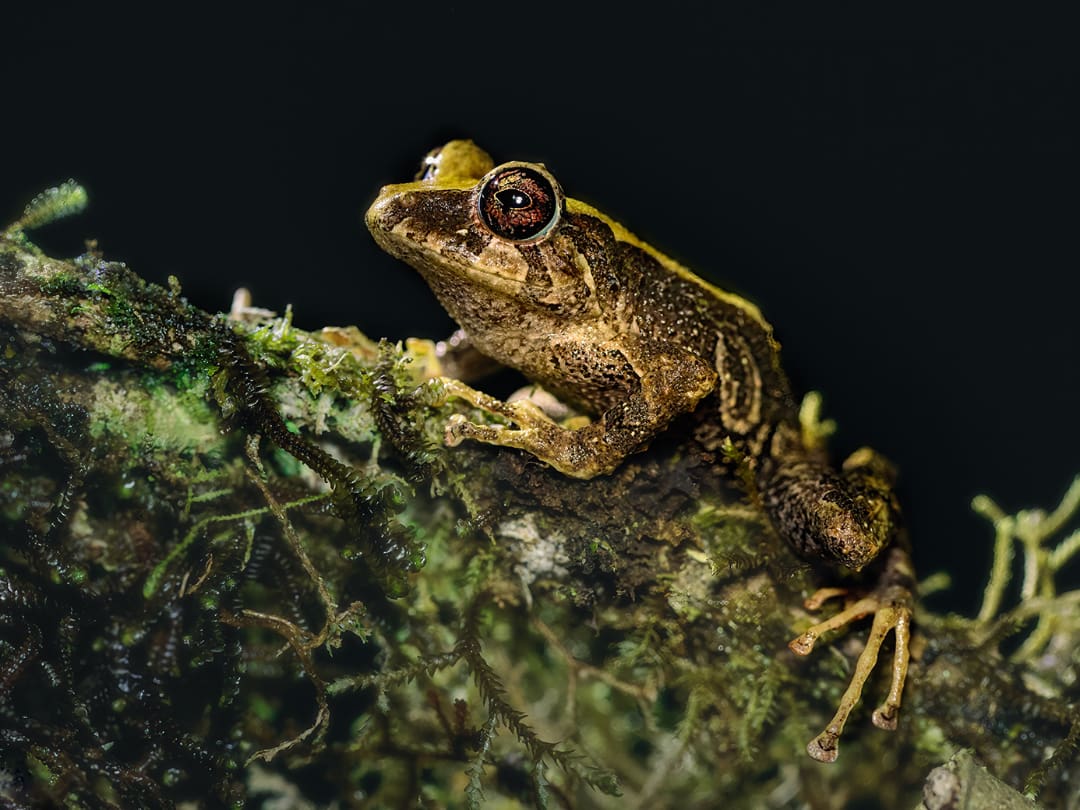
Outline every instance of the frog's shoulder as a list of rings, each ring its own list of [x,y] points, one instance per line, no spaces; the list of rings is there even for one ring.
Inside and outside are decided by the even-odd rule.
[[[701,291],[728,306],[739,310],[760,326],[771,338],[772,328],[756,305],[733,293],[721,289],[703,279],[692,271],[639,238],[624,226],[585,202],[567,197],[566,208],[569,213],[582,215],[594,218],[609,227],[615,240],[638,249],[656,261],[665,271],[689,284],[698,287]]]

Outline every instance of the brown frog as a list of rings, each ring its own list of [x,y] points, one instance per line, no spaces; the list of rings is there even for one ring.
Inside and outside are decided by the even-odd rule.
[[[834,718],[806,749],[817,760],[835,761],[839,737],[889,630],[896,631],[892,686],[886,700],[872,715],[877,727],[895,729],[908,662],[913,582],[909,556],[899,540],[899,511],[892,489],[894,475],[889,464],[867,448],[857,451],[837,470],[830,466],[820,442],[803,430],[771,328],[754,305],[699,278],[587,204],[565,196],[554,176],[541,163],[509,162],[495,167],[490,157],[470,141],[454,141],[428,155],[416,182],[385,186],[365,216],[368,227],[381,248],[418,269],[478,353],[515,369],[593,419],[573,429],[559,423],[529,400],[502,402],[453,379],[444,380],[448,393],[506,420],[507,426],[474,423],[457,414],[447,424],[447,443],[454,445],[467,439],[524,450],[568,476],[586,479],[612,472],[628,455],[643,448],[677,416],[694,412],[699,442],[741,462],[744,482],[778,531],[801,554],[859,571],[881,555],[878,585],[832,618],[812,627],[789,645],[797,653],[807,655],[821,634],[873,613],[870,636]],[[806,604],[813,609],[844,589],[819,590]]]

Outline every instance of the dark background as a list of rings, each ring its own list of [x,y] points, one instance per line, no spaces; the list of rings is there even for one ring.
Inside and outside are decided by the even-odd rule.
[[[869,443],[897,461],[920,574],[948,567],[957,586],[951,606],[971,612],[989,570],[990,528],[968,508],[974,493],[990,493],[1007,509],[1054,505],[1080,466],[1077,288],[1078,90],[1075,44],[811,39],[799,20],[786,19],[782,36],[744,36],[721,11],[600,14],[535,6],[477,12],[474,6],[390,6],[367,12],[343,5],[232,16],[102,19],[87,8],[43,11],[5,32],[0,215],[11,221],[35,192],[71,176],[87,185],[92,203],[86,215],[38,232],[37,241],[55,255],[80,253],[84,236],[155,282],[175,273],[192,302],[214,312],[228,307],[233,288],[247,284],[259,305],[281,311],[291,302],[299,327],[353,324],[372,337],[445,336],[454,327],[414,272],[379,252],[361,224],[362,212],[381,184],[409,179],[425,151],[451,137],[472,137],[499,159],[543,160],[571,195],[591,202],[706,278],[756,301],[774,325],[797,390],[822,389],[827,415],[838,419],[837,455]]]

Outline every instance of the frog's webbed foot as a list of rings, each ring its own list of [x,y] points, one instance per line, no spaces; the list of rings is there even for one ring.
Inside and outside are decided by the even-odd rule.
[[[859,656],[850,682],[831,721],[823,731],[808,744],[807,751],[812,758],[824,762],[833,762],[837,759],[839,738],[850,713],[859,700],[865,683],[876,664],[882,642],[890,631],[895,631],[895,648],[892,667],[892,682],[887,698],[873,713],[872,720],[877,727],[888,730],[895,730],[909,661],[909,645],[914,585],[908,556],[901,548],[891,549],[877,587],[830,618],[813,626],[788,645],[798,655],[809,655],[818,637],[873,613],[874,619],[865,647]],[[846,589],[827,588],[818,591],[806,601],[806,608],[816,611],[826,599],[847,594]]]

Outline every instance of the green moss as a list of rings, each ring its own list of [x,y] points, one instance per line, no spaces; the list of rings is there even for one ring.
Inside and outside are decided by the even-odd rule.
[[[60,272],[40,282],[41,293],[50,297],[54,296],[67,298],[74,297],[85,291],[86,285],[80,276],[74,273]]]
[[[95,405],[94,418],[89,426],[89,437],[124,447],[128,457],[134,465],[148,453],[191,458],[211,455],[220,447],[220,433],[216,415],[205,398],[207,387],[205,380],[200,387],[193,385],[182,395],[172,388],[155,382],[133,388],[108,377],[95,381],[93,393]]]

